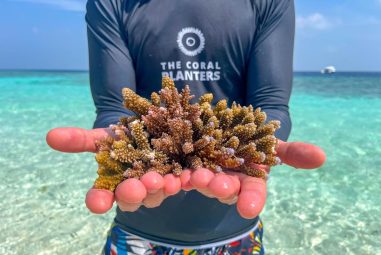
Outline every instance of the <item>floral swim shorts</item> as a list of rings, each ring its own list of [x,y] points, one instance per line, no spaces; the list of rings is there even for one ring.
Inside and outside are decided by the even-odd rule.
[[[264,248],[262,245],[263,227],[262,222],[259,222],[258,227],[255,231],[251,233],[246,237],[237,241],[221,246],[204,249],[179,249],[157,245],[149,242],[136,236],[127,233],[115,225],[112,226],[108,234],[107,241],[102,252],[102,255],[204,255],[244,255],[248,254],[257,255],[264,255]]]

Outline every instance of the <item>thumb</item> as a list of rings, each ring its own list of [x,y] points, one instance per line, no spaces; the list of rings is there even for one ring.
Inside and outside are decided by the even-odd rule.
[[[69,152],[73,153],[78,152],[95,152],[96,148],[95,141],[103,139],[108,135],[106,129],[102,128],[98,129],[87,130],[80,128],[68,127],[66,128],[56,128],[51,130],[47,133],[46,140],[48,145],[52,148],[59,151],[64,152]]]
[[[326,156],[323,150],[319,147],[315,145],[301,142],[284,142],[279,140],[277,150],[277,154],[282,161],[288,165],[292,166],[296,168],[311,169],[320,167],[326,161]]]

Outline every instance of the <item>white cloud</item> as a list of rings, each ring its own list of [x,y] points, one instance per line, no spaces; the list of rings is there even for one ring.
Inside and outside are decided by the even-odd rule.
[[[319,13],[314,13],[310,15],[305,17],[303,16],[298,16],[296,19],[296,25],[297,27],[302,29],[307,28],[311,28],[319,30],[325,30],[330,28],[340,23],[340,21],[339,20],[333,21],[327,18],[323,15]]]
[[[17,0],[15,1],[27,2],[37,4],[42,4],[51,5],[61,9],[69,11],[73,11],[84,12],[85,10],[86,0]]]

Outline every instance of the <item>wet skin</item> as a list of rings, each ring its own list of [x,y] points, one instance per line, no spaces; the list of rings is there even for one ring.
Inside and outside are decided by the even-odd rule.
[[[91,212],[100,214],[105,213],[112,208],[114,201],[117,203],[121,210],[133,212],[143,205],[149,208],[158,207],[166,197],[176,194],[182,189],[186,191],[194,189],[211,198],[217,198],[220,202],[228,204],[236,204],[239,214],[243,217],[249,219],[255,218],[262,210],[265,204],[267,194],[266,190],[266,181],[261,179],[248,176],[244,174],[227,170],[222,173],[216,173],[204,168],[193,170],[185,169],[179,177],[172,174],[168,174],[163,177],[159,174],[155,172],[148,172],[139,179],[128,179],[119,184],[114,193],[110,191],[91,188],[86,195],[86,206]],[[50,130],[45,139],[51,148],[63,152],[77,153],[82,152],[96,152],[95,142],[107,137],[107,129],[97,129],[87,130],[79,128],[58,128]],[[314,145],[301,142],[287,142],[279,141],[276,149],[277,155],[284,163],[295,168],[306,169],[312,169],[320,167],[324,162],[326,158],[324,151],[320,148]],[[271,169],[267,166],[257,165],[257,167],[269,173]]]

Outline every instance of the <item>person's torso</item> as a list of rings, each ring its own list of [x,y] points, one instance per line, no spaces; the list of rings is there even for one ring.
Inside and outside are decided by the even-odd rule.
[[[196,99],[205,93],[212,92],[214,96],[213,104],[222,99],[229,99],[229,104],[235,101],[244,105],[246,89],[245,79],[248,58],[256,35],[258,18],[254,0],[150,0],[132,1],[126,0],[123,6],[123,30],[128,48],[135,68],[137,93],[149,99],[151,92],[161,90],[161,77],[166,75],[175,80],[176,87],[180,89],[188,84]],[[131,213],[118,211],[116,219],[116,223],[122,228],[129,232],[153,241],[170,244],[193,246],[222,241],[252,230],[259,218],[248,220],[239,216],[235,205],[225,205],[214,199],[208,198],[195,191],[185,192],[181,191],[178,195],[167,198],[159,208],[141,208],[136,212]]]
[[[161,77],[167,75],[176,81],[176,86],[181,89],[185,84],[189,84],[192,92],[197,96],[211,91],[215,96],[214,104],[219,99],[228,98],[230,102],[235,101],[243,104],[245,89],[245,67],[256,29],[255,25],[256,19],[255,11],[250,0],[232,1],[222,0],[182,0],[178,1],[168,0],[153,0],[149,1],[127,1],[124,7],[126,12],[123,31],[126,36],[127,45],[133,61],[136,73],[137,92],[149,98],[150,92],[159,90]]]

